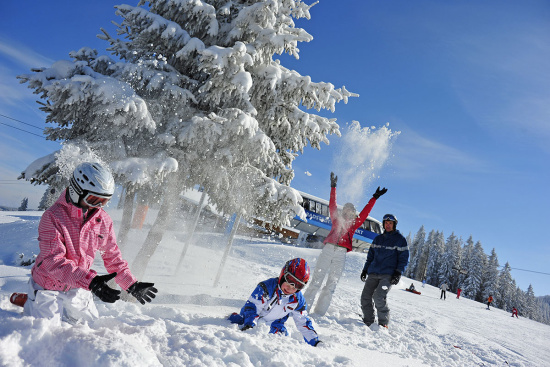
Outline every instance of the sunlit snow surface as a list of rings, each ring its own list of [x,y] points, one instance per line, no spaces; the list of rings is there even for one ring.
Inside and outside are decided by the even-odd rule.
[[[114,304],[97,303],[101,318],[91,324],[54,326],[48,321],[21,316],[21,309],[10,304],[9,295],[16,291],[25,291],[30,267],[15,266],[21,253],[24,260],[37,252],[37,227],[41,212],[0,212],[0,365],[7,366],[383,366],[550,366],[550,326],[523,319],[516,319],[500,309],[486,310],[485,305],[465,299],[458,300],[448,291],[446,301],[439,300],[439,289],[413,282],[422,295],[412,294],[403,290],[413,281],[405,278],[390,291],[388,299],[391,310],[389,330],[371,331],[359,321],[359,299],[363,284],[359,278],[366,254],[348,253],[345,271],[326,317],[313,317],[315,327],[323,343],[317,348],[306,345],[291,319],[286,323],[291,335],[287,337],[268,334],[269,327],[261,323],[253,329],[243,332],[226,320],[227,316],[241,307],[258,282],[278,275],[285,260],[303,256],[313,267],[320,250],[294,247],[248,237],[238,237],[223,271],[219,287],[213,286],[226,241],[222,236],[201,232],[194,236],[180,271],[174,274],[184,242],[188,237],[184,231],[168,232],[148,266],[143,280],[154,282],[159,291],[157,298],[149,305],[120,301]],[[143,231],[133,230],[123,254],[131,264],[155,215],[147,219]],[[120,219],[120,211],[108,210],[117,224]],[[104,272],[99,255],[94,266],[100,273]]]

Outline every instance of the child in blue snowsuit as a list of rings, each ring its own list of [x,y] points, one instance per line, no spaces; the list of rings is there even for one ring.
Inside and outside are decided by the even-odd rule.
[[[240,329],[244,331],[255,326],[257,321],[261,319],[272,326],[269,333],[289,335],[284,324],[291,314],[297,327],[307,343],[316,347],[320,342],[310,319],[307,314],[307,305],[300,290],[306,285],[309,279],[310,269],[305,259],[296,258],[287,262],[283,268],[279,277],[268,279],[259,283],[239,313],[233,313],[229,318],[230,322],[244,326]]]

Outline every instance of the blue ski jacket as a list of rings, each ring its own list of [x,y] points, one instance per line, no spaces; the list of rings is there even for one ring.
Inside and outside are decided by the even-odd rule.
[[[300,291],[294,294],[286,295],[282,292],[278,284],[278,278],[272,278],[259,283],[243,307],[240,312],[241,320],[234,319],[240,324],[254,326],[257,319],[262,319],[267,323],[271,323],[271,328],[270,333],[277,333],[288,334],[284,325],[291,314],[297,327],[308,344],[315,346],[318,340],[318,336],[314,329],[311,321],[307,314],[307,305],[305,299]]]
[[[366,262],[363,270],[366,269],[368,274],[393,274],[395,270],[403,273],[409,259],[409,252],[407,242],[406,240],[398,230],[390,232],[385,232],[375,237],[372,244],[369,249]]]

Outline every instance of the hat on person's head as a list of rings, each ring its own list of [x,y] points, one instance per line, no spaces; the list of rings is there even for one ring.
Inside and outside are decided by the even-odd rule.
[[[398,221],[394,214],[385,214],[383,218],[383,223],[387,221],[391,221],[394,222],[394,228],[393,228],[395,231]]]
[[[113,177],[109,170],[99,163],[96,162],[92,163],[86,162],[78,165],[73,172],[68,189],[69,197],[72,203],[78,206],[83,198],[87,204],[92,207],[104,206],[110,199],[114,192],[115,185]]]
[[[353,204],[349,202],[344,205],[343,210],[348,210],[354,212],[352,213],[356,213],[356,209],[354,205]]]

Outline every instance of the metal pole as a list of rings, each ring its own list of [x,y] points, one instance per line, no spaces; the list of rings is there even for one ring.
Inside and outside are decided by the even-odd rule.
[[[174,274],[177,274],[182,264],[192,238],[198,223],[202,209],[206,196],[206,191],[203,190],[197,209],[196,214],[193,225],[189,234],[189,236],[185,242],[183,250],[180,256],[180,258]]]
[[[235,234],[238,228],[241,217],[241,213],[233,215],[228,227],[231,226],[231,231],[229,235],[228,242],[225,249],[214,283],[214,287],[217,287],[226,261],[228,256],[231,249]]]

